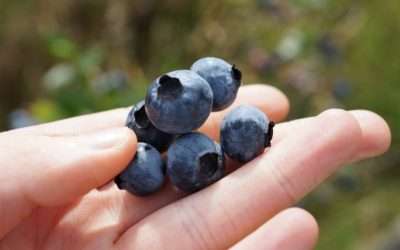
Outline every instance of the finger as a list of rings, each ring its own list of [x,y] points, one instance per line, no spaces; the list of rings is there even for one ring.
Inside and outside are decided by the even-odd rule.
[[[200,128],[200,132],[202,132],[208,135],[213,139],[218,140],[219,136],[219,132],[220,124],[227,113],[236,107],[242,105],[246,104],[255,106],[260,109],[272,120],[276,122],[279,122],[285,119],[289,111],[289,102],[287,98],[281,91],[276,88],[267,85],[255,84],[242,87],[238,94],[238,98],[233,104],[233,105],[226,110],[220,112],[212,113],[206,123]]]
[[[317,242],[319,232],[318,225],[313,216],[303,209],[295,208],[291,208],[283,211],[278,214],[255,231],[239,242],[230,249],[235,250],[247,250],[251,249],[264,250],[313,250]]]
[[[180,200],[165,207],[145,218],[126,232],[121,238],[118,244],[122,248],[155,248],[167,245],[171,248],[194,249],[219,249],[229,247],[253,231],[279,211],[288,207],[296,202],[344,164],[350,161],[357,153],[361,139],[361,130],[357,121],[349,112],[333,110],[324,113],[309,122],[302,128],[273,146],[267,153],[206,189]],[[149,243],[146,239],[146,235],[153,235],[154,240]]]
[[[362,136],[359,150],[357,155],[355,155],[353,161],[357,161],[366,158],[370,157],[374,157],[382,154],[388,150],[390,146],[391,142],[391,132],[389,127],[387,123],[383,118],[376,114],[370,111],[362,110],[354,110],[348,112],[352,114],[357,121],[361,129]],[[316,117],[311,117],[288,122],[282,123],[274,129],[275,135],[273,141],[275,143],[292,133],[295,133],[303,128],[308,123]]]
[[[107,111],[75,117],[53,122],[35,126],[14,130],[5,133],[8,134],[12,134],[16,133],[21,134],[36,134],[50,136],[76,136],[88,133],[92,133],[96,131],[101,130],[107,129],[115,127],[120,127],[124,126],[127,116],[129,112],[130,108],[119,108],[113,110]]]
[[[237,99],[230,109],[215,113],[212,113],[207,121],[200,130],[214,138],[218,138],[219,129],[219,125],[225,114],[234,107],[243,104],[247,104],[256,106],[265,112],[273,121],[281,121],[287,116],[289,109],[289,103],[287,97],[280,91],[272,86],[258,84],[256,85],[250,85],[240,88]],[[7,133],[31,133],[52,136],[79,135],[109,128],[124,126],[130,108],[121,108],[115,110],[77,117],[32,127],[17,130]]]
[[[11,228],[28,216],[38,206],[57,206],[66,204],[95,188],[109,181],[121,171],[133,157],[136,145],[136,139],[133,133],[127,128],[117,128],[83,136],[72,137],[24,136],[11,135],[0,140],[0,173],[0,213],[4,221],[0,225],[0,237]]]
[[[361,147],[358,154],[353,161],[357,161],[369,157],[374,157],[382,154],[388,150],[390,146],[391,142],[391,133],[390,129],[388,125],[384,119],[378,115],[370,111],[364,110],[355,110],[350,112],[357,120],[359,122],[362,132],[362,140]]]

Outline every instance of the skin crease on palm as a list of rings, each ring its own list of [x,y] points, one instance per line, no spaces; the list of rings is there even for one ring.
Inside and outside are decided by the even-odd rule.
[[[264,85],[253,85],[240,88],[238,98],[234,105],[249,104],[259,107],[274,121],[281,122],[276,127],[272,147],[259,157],[205,189],[188,196],[176,192],[168,183],[158,194],[145,198],[135,197],[118,189],[110,182],[127,164],[134,155],[137,141],[134,134],[123,125],[129,109],[125,108],[8,132],[0,133],[0,250],[13,249],[206,249],[255,249],[306,250],[313,249],[318,237],[318,225],[311,215],[299,208],[289,208],[341,167],[349,163],[380,155],[390,147],[390,128],[380,116],[368,111],[327,110],[318,116],[282,123],[290,108],[287,99],[278,89]],[[200,130],[217,140],[219,125],[226,111],[213,114]]]

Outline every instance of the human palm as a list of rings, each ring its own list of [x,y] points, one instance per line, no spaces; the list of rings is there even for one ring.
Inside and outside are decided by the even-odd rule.
[[[318,116],[277,124],[271,148],[261,156],[239,169],[231,162],[228,167],[230,174],[210,187],[188,196],[177,192],[168,184],[157,194],[144,198],[135,197],[118,189],[111,181],[127,164],[133,157],[136,147],[136,139],[133,133],[122,125],[129,109],[120,109],[0,134],[0,249],[221,249],[227,248],[246,249],[313,249],[318,236],[318,227],[313,217],[303,210],[296,208],[289,208],[342,166],[351,162],[378,155],[386,151],[390,143],[390,131],[382,118],[368,111],[357,111],[329,110]],[[282,93],[271,87],[259,85],[242,87],[235,105],[246,103],[259,107],[275,121],[282,121],[288,112],[288,101]],[[220,112],[212,115],[200,130],[217,140],[219,124],[226,112]]]

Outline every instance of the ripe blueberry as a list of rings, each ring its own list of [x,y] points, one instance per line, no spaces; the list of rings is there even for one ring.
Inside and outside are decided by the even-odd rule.
[[[231,105],[234,101],[241,83],[242,74],[233,64],[233,66],[221,59],[212,57],[207,57],[198,60],[192,65],[191,69],[197,73],[207,81],[210,85],[212,89],[213,93],[213,111],[219,111],[224,109]]]
[[[205,121],[211,112],[213,95],[210,87],[204,79],[194,72],[189,70],[177,70],[161,76],[153,82],[148,91],[145,102],[146,112],[153,125],[164,132],[172,134],[182,134],[190,132],[199,128]]]
[[[165,133],[161,131],[155,127],[153,125],[148,118],[145,110],[145,106],[144,101],[141,101],[132,108],[129,114],[126,122],[126,126],[133,130],[135,133],[139,142],[144,142],[149,144],[156,148],[159,152],[164,152],[172,142],[174,140],[175,136],[171,134]]]
[[[126,169],[122,172],[115,178],[115,182],[120,189],[126,190],[131,193],[138,196],[146,196],[156,192],[161,188],[164,182],[165,177],[164,172],[164,163],[159,152],[152,146],[148,144],[144,143],[138,143],[137,150],[136,154],[134,158],[129,164]]]
[[[167,157],[167,172],[173,184],[179,189],[188,193],[197,191],[217,181],[223,177],[224,173],[224,155],[219,145],[206,136],[197,132],[193,132],[179,137],[171,146],[168,150]]]
[[[263,152],[264,148],[271,146],[271,139],[272,141],[274,123],[268,119],[266,115],[261,111],[253,106],[244,105],[236,108],[229,113],[224,119],[221,126],[221,131],[220,135],[221,139],[221,144],[224,151],[229,157],[242,163],[250,161]]]

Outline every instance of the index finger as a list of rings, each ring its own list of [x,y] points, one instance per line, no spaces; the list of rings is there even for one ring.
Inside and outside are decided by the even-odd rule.
[[[287,98],[281,91],[274,87],[260,84],[248,85],[240,88],[237,99],[232,106],[228,109],[220,112],[212,113],[200,130],[215,139],[218,137],[219,125],[226,113],[230,111],[234,107],[243,104],[247,104],[256,106],[262,110],[274,121],[282,121],[286,116],[289,109],[289,103]],[[127,107],[108,111],[66,119],[41,125],[26,128],[8,132],[12,133],[16,132],[21,133],[37,134],[49,136],[75,136],[79,135],[117,127],[121,127],[125,125],[126,118],[131,108]]]

